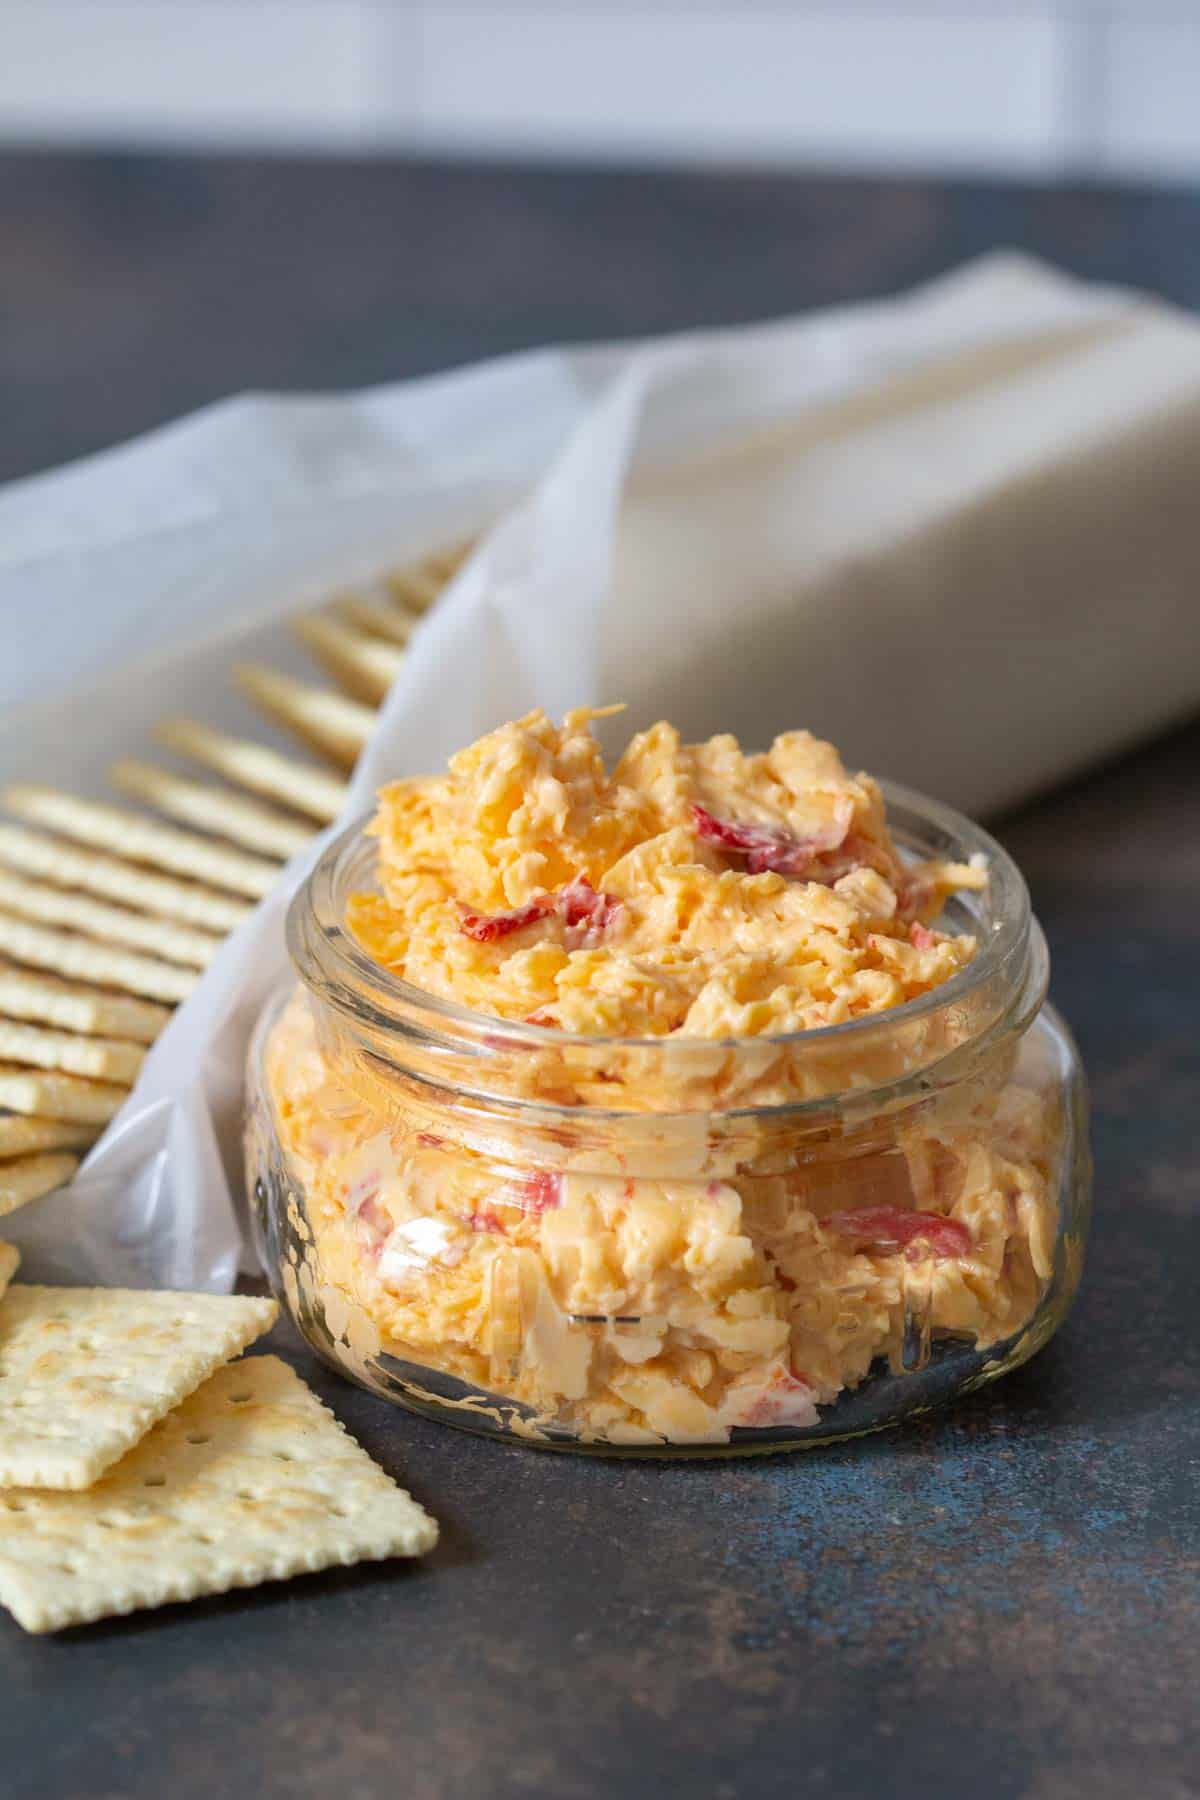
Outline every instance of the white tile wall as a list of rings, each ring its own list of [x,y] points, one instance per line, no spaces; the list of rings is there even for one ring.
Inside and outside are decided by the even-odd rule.
[[[1187,16],[1171,20],[1119,17],[1108,20],[1105,29],[1107,94],[1103,110],[1102,160],[1107,167],[1147,169],[1194,176],[1200,173],[1200,5]]]
[[[0,133],[5,139],[142,141],[353,142],[373,133],[380,113],[374,63],[382,22],[377,9],[361,0],[0,0]]]
[[[1067,168],[1200,179],[1200,0],[0,0],[0,141],[174,143],[362,149],[372,147],[802,164],[920,166],[1051,174]]]
[[[790,8],[644,6],[634,9],[516,3],[497,8],[478,3],[430,8],[422,18],[420,83],[423,127],[431,136],[538,148],[548,138],[574,152],[634,151],[775,160],[818,157],[876,162],[897,151],[912,159],[1034,164],[1062,153],[1063,32],[1055,19],[1038,7],[1013,17],[851,14]]]

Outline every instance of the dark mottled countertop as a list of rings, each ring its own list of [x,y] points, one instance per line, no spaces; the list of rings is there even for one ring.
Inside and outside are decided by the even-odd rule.
[[[1095,1090],[1096,1228],[1084,1289],[1067,1327],[1031,1365],[939,1417],[868,1441],[791,1458],[667,1466],[552,1457],[489,1444],[398,1414],[326,1373],[281,1329],[277,1340],[365,1446],[439,1515],[444,1535],[428,1563],[337,1573],[34,1641],[0,1616],[0,1791],[17,1796],[403,1795],[408,1800],[522,1796],[928,1796],[968,1791],[975,1800],[1172,1800],[1200,1793],[1197,1449],[1200,1439],[1197,1315],[1200,1053],[1200,727],[1193,726],[1001,823],[999,832],[1027,869],[1055,957],[1054,995],[1078,1032]],[[1200,305],[1200,202],[1195,195],[724,176],[675,177],[458,168],[0,155],[0,473],[14,475],[86,450],[244,385],[331,386],[380,379],[554,336],[607,335],[747,317],[893,289],[996,243],[1019,243],[1093,276],[1136,282]]]

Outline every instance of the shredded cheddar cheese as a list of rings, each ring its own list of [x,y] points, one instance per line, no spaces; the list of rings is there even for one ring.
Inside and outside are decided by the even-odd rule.
[[[1022,1079],[1007,1053],[943,1100],[794,1151],[745,1125],[748,1149],[736,1164],[709,1132],[706,1111],[727,1103],[732,1050],[772,1052],[764,1039],[884,1013],[943,985],[977,954],[974,938],[938,928],[947,897],[987,881],[973,865],[904,862],[890,836],[880,790],[868,775],[848,776],[834,748],[798,730],[750,756],[729,736],[687,746],[667,723],[638,735],[610,773],[583,710],[556,726],[540,711],[501,728],[454,757],[445,775],[386,787],[376,816],[380,892],[351,899],[348,926],[374,960],[418,987],[491,1017],[555,1026],[575,1037],[713,1040],[710,1070],[692,1074],[695,1129],[638,1166],[571,1133],[592,1104],[670,1112],[672,1096],[643,1058],[596,1084],[563,1080],[559,1148],[520,1165],[472,1132],[448,1101],[434,1117],[375,1065],[368,1081],[317,1037],[313,1004],[297,994],[270,1034],[265,1074],[274,1127],[304,1206],[309,1301],[337,1318],[356,1318],[389,1355],[460,1378],[465,1408],[488,1408],[525,1437],[552,1430],[613,1444],[722,1444],[735,1429],[805,1429],[885,1359],[898,1368],[913,1330],[995,1345],[1030,1320],[1054,1270],[1056,1115],[1047,1080]],[[528,1080],[540,1100],[547,1059],[532,1058]]]
[[[557,727],[540,711],[502,727],[453,758],[445,777],[398,783],[382,791],[376,823],[382,893],[352,899],[347,921],[361,944],[380,964],[417,986],[505,1020],[529,1020],[582,1035],[752,1037],[834,1024],[901,1004],[943,983],[973,958],[975,940],[928,930],[952,892],[984,883],[982,871],[946,862],[905,867],[889,837],[879,788],[868,775],[848,776],[834,748],[801,731],[784,734],[762,755],[746,755],[731,736],[689,746],[664,722],[637,736],[610,774],[590,727],[593,713],[580,710]]]

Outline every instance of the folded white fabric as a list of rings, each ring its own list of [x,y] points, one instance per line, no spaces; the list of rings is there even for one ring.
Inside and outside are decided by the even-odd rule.
[[[658,712],[668,694],[672,718],[697,735],[723,724],[753,743],[798,721],[838,741],[851,760],[983,813],[1021,799],[1200,705],[1200,333],[1196,322],[1150,301],[1129,301],[1030,334],[960,351],[910,374],[886,373],[833,400],[802,408],[769,433],[639,484],[622,522],[609,656],[636,677],[620,686],[640,723]],[[1071,290],[1032,268],[1000,262],[948,283],[923,303],[961,334],[971,316],[1001,327],[1010,304]]]
[[[168,707],[223,721],[228,663],[285,613],[374,568],[481,529],[483,541],[415,640],[355,774],[347,816],[365,809],[380,780],[433,768],[463,742],[526,709],[628,700],[617,734],[666,714],[695,736],[733,729],[751,746],[799,724],[835,738],[851,760],[980,812],[1017,800],[1179,715],[1200,702],[1200,328],[1145,297],[1090,290],[1019,258],[994,257],[905,298],[775,324],[616,348],[542,352],[347,399],[246,399],[0,495],[0,772],[84,786]],[[235,1193],[241,1060],[253,1017],[286,970],[281,919],[310,858],[303,856],[219,955],[149,1055],[133,1094],[69,1190],[16,1217],[29,1276],[199,1288],[228,1286],[244,1248]],[[63,732],[63,696],[86,695]]]

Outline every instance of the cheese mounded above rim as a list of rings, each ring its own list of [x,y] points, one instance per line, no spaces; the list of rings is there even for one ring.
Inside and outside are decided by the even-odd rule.
[[[949,895],[986,885],[986,871],[970,863],[904,863],[889,833],[882,795],[871,776],[848,774],[835,748],[804,731],[782,733],[764,753],[748,754],[727,734],[690,746],[662,721],[636,736],[610,772],[590,726],[609,709],[578,709],[556,726],[540,709],[501,727],[452,757],[445,776],[400,781],[383,789],[371,831],[379,841],[379,894],[354,895],[346,919],[361,947],[383,967],[415,986],[490,1016],[588,1035],[728,1039],[820,1028],[891,1009],[941,986],[974,958],[977,940],[931,929]]]

